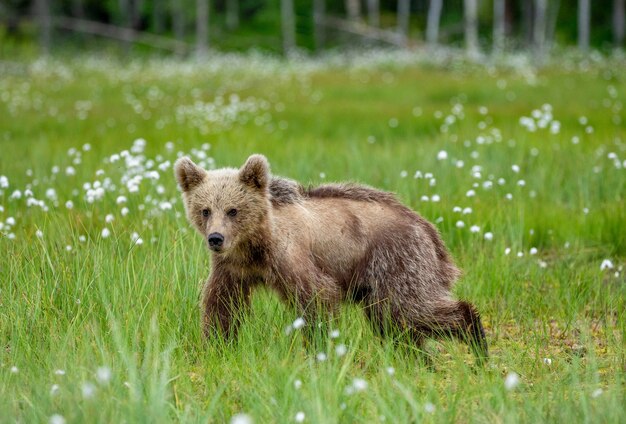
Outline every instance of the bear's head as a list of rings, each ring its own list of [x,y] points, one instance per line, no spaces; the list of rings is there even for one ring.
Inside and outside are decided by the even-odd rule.
[[[269,164],[264,156],[256,154],[249,157],[241,169],[226,168],[208,171],[195,164],[187,156],[177,160],[174,167],[177,182],[182,191],[186,213],[189,221],[204,237],[210,250],[219,254],[227,254],[246,242],[257,238],[266,222],[270,207],[268,188],[270,177]]]

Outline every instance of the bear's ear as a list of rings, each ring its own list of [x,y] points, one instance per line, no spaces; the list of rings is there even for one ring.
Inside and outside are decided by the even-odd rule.
[[[251,187],[263,190],[267,188],[270,173],[269,164],[265,156],[259,154],[255,154],[250,156],[240,170],[239,175],[240,181]]]
[[[187,157],[180,157],[175,163],[174,168],[177,181],[183,192],[189,191],[201,183],[207,174],[205,170],[198,166]]]

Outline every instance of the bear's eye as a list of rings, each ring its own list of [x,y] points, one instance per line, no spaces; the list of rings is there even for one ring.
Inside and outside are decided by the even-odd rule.
[[[229,210],[228,209],[227,215],[231,217],[232,217],[236,216],[238,212],[237,209],[233,208]]]
[[[210,210],[208,209],[203,209],[202,212],[202,216],[205,217],[209,217],[210,215]]]

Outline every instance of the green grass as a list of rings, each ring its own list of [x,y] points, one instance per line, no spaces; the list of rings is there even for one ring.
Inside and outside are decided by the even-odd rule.
[[[624,63],[616,59],[581,62],[565,58],[539,71],[526,66],[478,65],[458,60],[422,61],[392,54],[369,59],[284,62],[259,56],[219,56],[206,63],[161,60],[124,63],[91,57],[62,61],[2,62],[0,68],[0,174],[8,177],[9,187],[0,191],[0,251],[0,421],[45,422],[58,413],[69,422],[225,422],[238,413],[247,413],[257,422],[293,422],[298,411],[305,412],[305,422],[626,422],[625,391],[626,282],[623,267],[626,254],[626,132]],[[437,225],[464,274],[454,293],[475,303],[484,317],[492,357],[485,369],[477,369],[465,346],[451,341],[430,341],[427,347],[435,368],[425,367],[411,347],[375,337],[357,306],[346,306],[331,327],[340,330],[340,338],[309,345],[298,331],[287,336],[284,329],[298,316],[269,292],[257,292],[236,344],[205,344],[200,335],[198,299],[200,285],[210,273],[209,257],[202,240],[187,224],[171,169],[159,170],[158,164],[174,160],[181,151],[210,166],[238,166],[254,151],[268,156],[274,172],[307,183],[353,180],[396,192],[401,199]],[[123,177],[130,173],[123,159],[111,163],[110,156],[131,148],[136,137],[147,140],[141,164],[153,159],[159,180],[143,179],[137,193],[129,193]],[[518,120],[547,103],[561,126],[557,135],[544,128],[530,133]],[[108,179],[112,185],[98,201],[87,203],[85,184]],[[350,394],[346,390],[356,378],[367,381],[367,389]],[[48,207],[27,206],[26,188]],[[508,391],[504,379],[515,372],[521,384]],[[211,103],[221,95],[224,104],[200,109],[179,107]],[[97,381],[98,367],[111,369],[109,382]],[[413,177],[417,171],[434,173],[435,183]],[[241,106],[228,108],[230,94],[238,94]],[[92,398],[83,396],[86,382],[96,388]],[[69,148],[77,148],[82,159],[75,165]],[[610,258],[615,268],[601,271],[602,260]],[[444,121],[455,109],[456,120],[443,130]],[[579,117],[586,117],[594,132],[587,134]],[[334,353],[340,343],[348,348],[344,357]],[[473,209],[469,215],[453,211],[455,206]],[[131,241],[133,231],[144,240],[140,246]],[[172,202],[172,210],[161,210],[161,202]],[[419,200],[437,194],[440,202]],[[115,203],[119,195],[129,198],[126,204]],[[10,198],[15,189],[23,192],[20,199]],[[446,160],[436,159],[442,149],[448,153]],[[54,187],[57,201],[45,196]],[[323,349],[329,359],[315,360]],[[65,175],[71,164],[77,174]]]

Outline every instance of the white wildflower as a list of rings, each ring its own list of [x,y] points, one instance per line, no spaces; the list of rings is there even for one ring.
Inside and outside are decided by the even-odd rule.
[[[112,373],[110,368],[106,366],[102,366],[96,369],[96,378],[100,384],[108,384],[111,379]]]
[[[602,271],[608,269],[613,269],[614,267],[613,262],[609,259],[604,259],[601,264],[600,266],[600,270]]]
[[[505,380],[504,385],[507,390],[512,390],[516,388],[520,383],[520,379],[518,374],[514,372],[510,372],[506,377]]]
[[[238,413],[231,418],[230,423],[231,424],[251,424],[254,422],[253,421],[252,417],[244,413]]]

